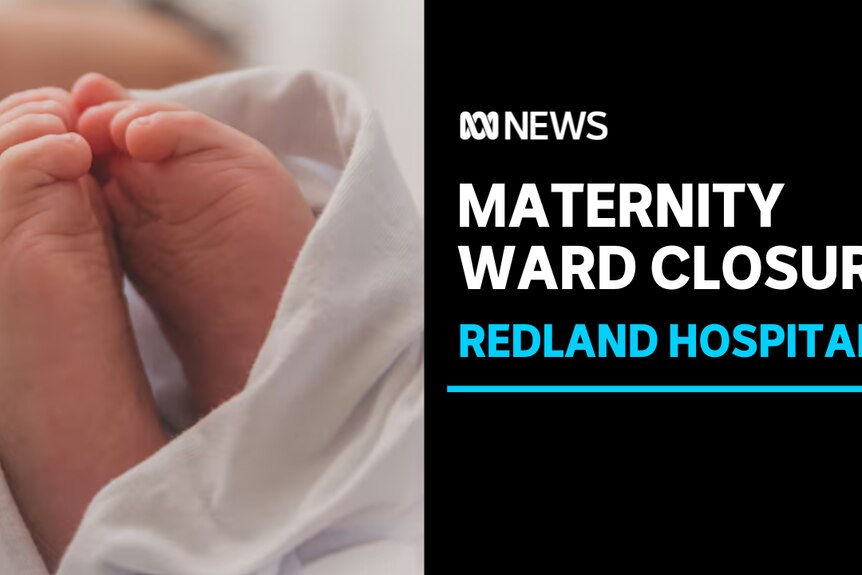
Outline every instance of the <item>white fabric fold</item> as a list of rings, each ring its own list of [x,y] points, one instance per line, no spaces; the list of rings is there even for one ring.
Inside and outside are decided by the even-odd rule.
[[[46,568],[24,523],[7,485],[2,469],[0,469],[0,575],[45,575]]]

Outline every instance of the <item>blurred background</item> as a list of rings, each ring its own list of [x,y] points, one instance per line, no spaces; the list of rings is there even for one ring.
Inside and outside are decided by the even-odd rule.
[[[52,85],[67,87],[85,71],[99,71],[135,88],[156,88],[238,67],[273,65],[290,70],[313,67],[345,74],[359,84],[383,118],[395,155],[421,210],[423,196],[423,77],[423,0],[0,0],[0,98],[23,89]]]

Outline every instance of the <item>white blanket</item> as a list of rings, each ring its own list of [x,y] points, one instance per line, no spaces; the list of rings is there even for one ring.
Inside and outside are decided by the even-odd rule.
[[[320,216],[302,252],[285,291],[273,326],[253,369],[246,390],[176,437],[167,447],[107,485],[93,500],[61,565],[60,575],[274,575],[409,574],[422,572],[423,436],[423,295],[422,224],[411,197],[395,165],[376,116],[352,86],[340,79],[316,73],[286,74],[270,70],[251,70],[209,78],[143,96],[178,101],[230,124],[260,139],[283,158],[298,178],[303,192]],[[179,366],[140,300],[132,294],[133,322],[166,423],[180,431],[190,423]],[[47,574],[0,475],[0,575]]]

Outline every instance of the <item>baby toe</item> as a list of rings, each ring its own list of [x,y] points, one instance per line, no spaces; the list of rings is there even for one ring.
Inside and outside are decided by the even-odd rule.
[[[57,135],[68,132],[66,125],[60,117],[50,114],[28,114],[4,124],[0,124],[0,154],[12,147],[22,143],[48,135]]]
[[[62,135],[50,134],[10,147],[0,155],[0,193],[36,188],[48,185],[57,181],[73,181],[87,175],[92,162],[92,155],[89,145],[79,134],[67,133]]]
[[[87,73],[77,80],[71,91],[73,104],[79,111],[108,102],[122,100],[129,100],[130,96],[127,90],[117,82],[101,74],[95,73]]]
[[[12,94],[0,101],[0,114],[6,113],[10,110],[23,104],[31,102],[51,100],[59,103],[73,110],[71,94],[64,89],[49,87],[51,88],[42,88],[24,91]]]
[[[129,129],[132,124],[140,125],[139,121],[166,112],[176,112],[187,111],[182,107],[172,103],[153,101],[145,101],[141,102],[136,102],[121,110],[117,113],[111,122],[110,128],[113,140],[117,147],[128,152],[128,145]],[[145,158],[136,158],[142,160]]]
[[[25,102],[0,114],[0,126],[6,124],[24,116],[32,114],[48,114],[53,115],[62,120],[66,128],[72,128],[75,123],[76,115],[69,105],[52,99],[38,100]]]
[[[112,122],[119,112],[133,104],[129,101],[111,101],[91,107],[82,112],[77,124],[77,130],[87,141],[90,145],[94,154],[99,155],[105,155],[123,149],[115,143],[111,129]]]
[[[72,103],[71,95],[67,91],[57,88],[41,88],[12,94],[0,102],[0,124],[7,123],[24,115],[35,113],[47,113],[55,115],[62,119],[68,128],[72,128],[76,123],[78,114]]]
[[[213,150],[221,150],[242,153],[250,153],[256,150],[255,141],[242,133],[201,113],[189,111],[160,111],[148,116],[138,117],[126,124],[125,142],[129,153],[133,158],[147,162],[157,162]]]

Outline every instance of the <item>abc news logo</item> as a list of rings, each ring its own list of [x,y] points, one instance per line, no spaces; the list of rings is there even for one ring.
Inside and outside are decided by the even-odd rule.
[[[599,111],[581,112],[576,116],[568,111],[563,113],[534,111],[521,113],[503,112],[502,132],[505,140],[516,138],[522,140],[547,140],[552,138],[558,140],[579,140],[583,137],[592,140],[604,140],[609,133],[604,121],[606,114]],[[501,129],[500,113],[496,112],[465,112],[460,114],[460,135],[462,140],[496,140],[500,137]]]

